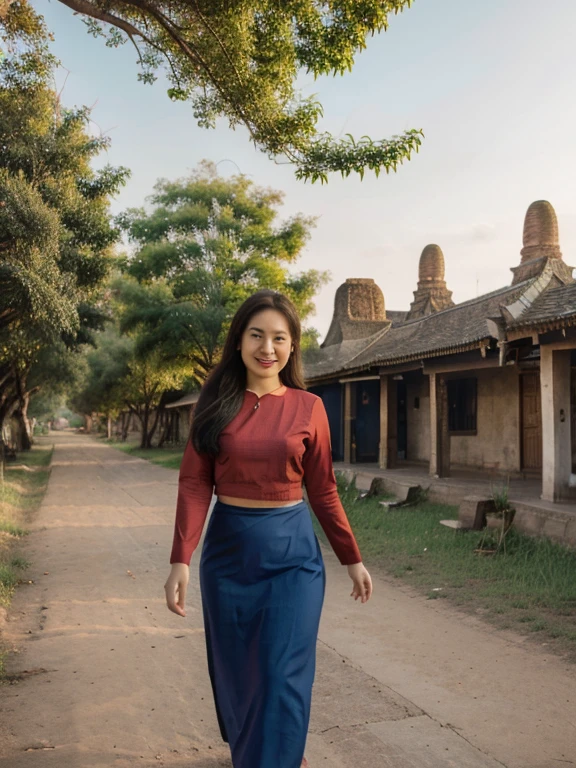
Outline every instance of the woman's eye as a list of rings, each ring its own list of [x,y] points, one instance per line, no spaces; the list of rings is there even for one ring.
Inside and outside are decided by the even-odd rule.
[[[276,337],[275,341],[276,340],[283,342],[286,340],[285,338],[281,337]],[[251,336],[253,338],[260,338],[260,335],[255,333],[252,333]]]

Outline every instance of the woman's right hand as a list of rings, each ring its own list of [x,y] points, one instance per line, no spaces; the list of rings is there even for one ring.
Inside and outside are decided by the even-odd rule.
[[[169,610],[181,616],[185,617],[185,601],[187,588],[189,577],[189,566],[184,563],[173,563],[169,576],[164,586],[167,605]]]

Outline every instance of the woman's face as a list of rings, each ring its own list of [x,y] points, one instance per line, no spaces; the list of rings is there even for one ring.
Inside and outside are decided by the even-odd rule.
[[[274,379],[285,366],[289,359],[292,346],[292,341],[287,320],[281,312],[271,309],[267,309],[253,315],[249,321],[240,341],[240,347],[242,359],[247,369],[248,382],[255,379]],[[268,364],[263,363],[268,360]]]

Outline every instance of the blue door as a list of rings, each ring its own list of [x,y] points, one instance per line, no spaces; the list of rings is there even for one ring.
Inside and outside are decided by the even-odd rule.
[[[380,426],[380,380],[369,380],[367,381],[359,381],[355,383],[355,404],[354,437],[356,445],[356,462],[362,463],[367,462],[378,462],[379,458]]]

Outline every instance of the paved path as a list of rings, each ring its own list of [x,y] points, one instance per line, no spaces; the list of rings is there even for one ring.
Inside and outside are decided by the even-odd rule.
[[[231,768],[228,750],[219,737],[207,675],[197,576],[197,555],[193,558],[186,620],[166,610],[162,586],[168,573],[177,473],[128,456],[87,437],[57,433],[52,476],[46,497],[23,551],[33,564],[26,575],[34,582],[18,589],[5,630],[17,651],[9,660],[9,672],[23,674],[19,682],[0,688],[0,765],[7,768],[110,768],[164,766],[204,768]],[[429,601],[391,583],[376,578],[373,599],[363,606],[349,598],[351,581],[332,553],[325,551],[328,587],[320,634],[311,726],[306,753],[313,768],[566,768],[576,764],[576,669],[542,650],[525,647],[520,637],[497,632],[471,617],[462,616],[441,601]]]

